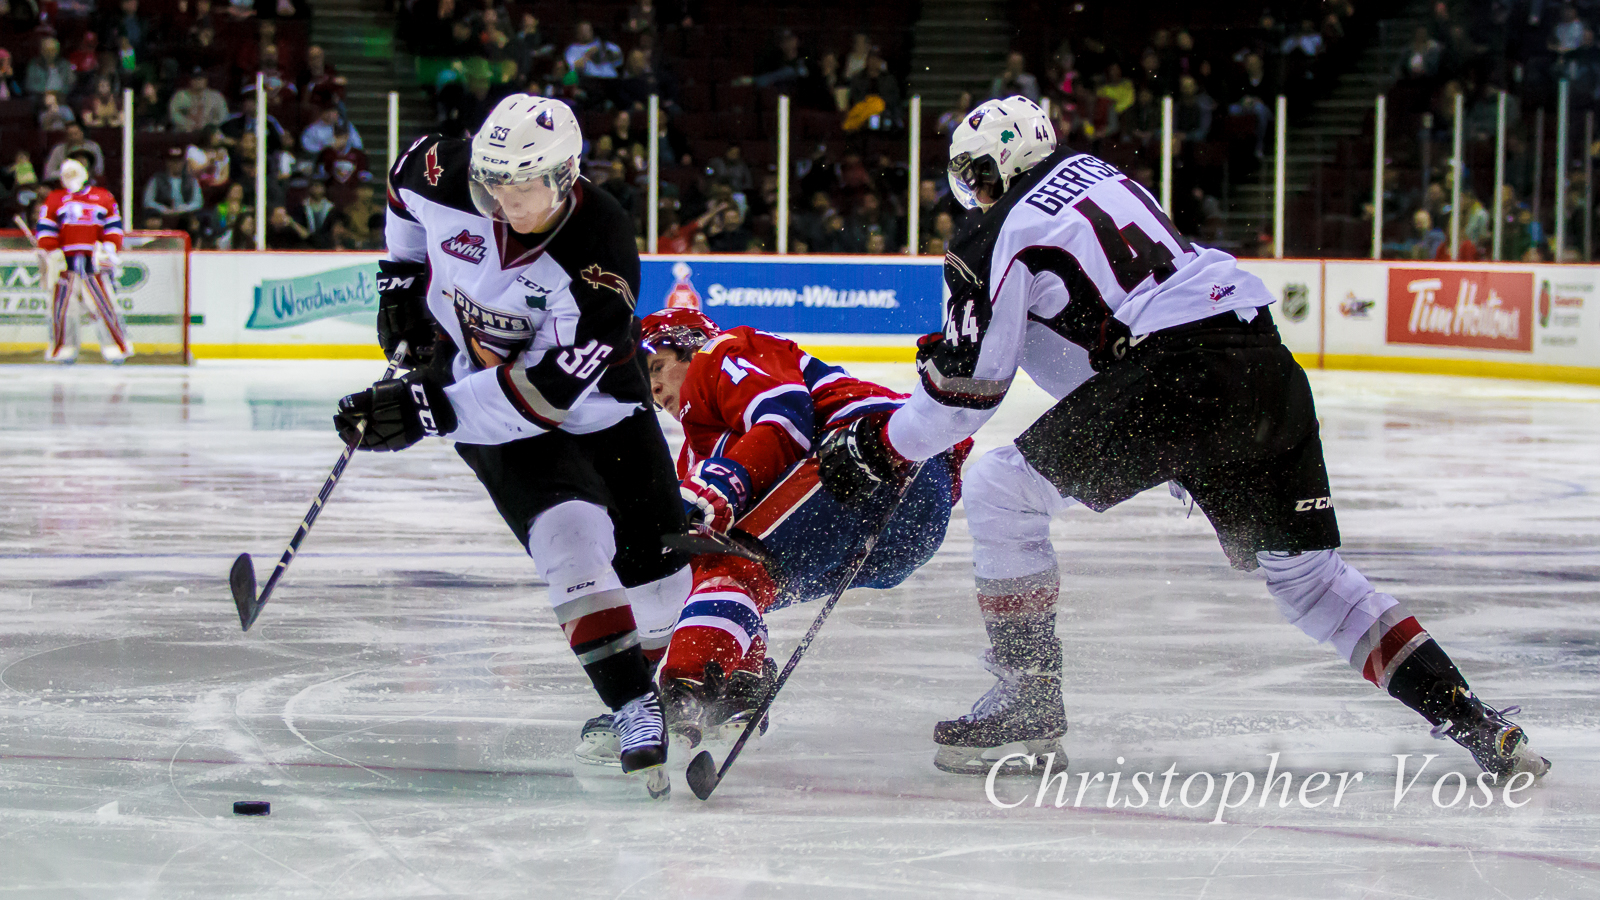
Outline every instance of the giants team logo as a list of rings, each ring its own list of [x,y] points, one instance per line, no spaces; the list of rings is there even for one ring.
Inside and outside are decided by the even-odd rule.
[[[535,330],[532,318],[485,307],[457,288],[454,293],[453,304],[470,354],[481,367],[490,368],[516,358],[531,344]]]
[[[598,264],[594,264],[581,271],[581,275],[584,281],[593,287],[606,289],[619,293],[626,303],[629,309],[633,309],[636,304],[636,299],[628,283],[622,276],[604,271]]]
[[[1529,352],[1533,350],[1534,280],[1531,273],[1511,273],[1481,270],[1394,269],[1389,270],[1387,341],[1392,344],[1413,344]]]
[[[466,229],[462,229],[457,235],[442,242],[441,249],[446,253],[460,259],[476,264],[480,263],[485,258],[487,250],[484,238],[471,233]]]

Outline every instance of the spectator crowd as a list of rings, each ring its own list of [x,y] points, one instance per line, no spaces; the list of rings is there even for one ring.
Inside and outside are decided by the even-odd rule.
[[[99,6],[66,0],[0,0],[0,137],[6,149],[0,172],[0,200],[7,218],[19,212],[32,218],[67,157],[81,157],[101,184],[118,179],[115,166],[108,177],[108,153],[120,164],[125,89],[133,91],[132,118],[139,185],[134,208],[122,213],[133,228],[184,230],[195,248],[242,249],[255,247],[257,171],[264,168],[268,214],[264,229],[269,248],[372,249],[382,247],[382,205],[359,134],[344,113],[347,82],[307,38],[311,9],[305,0],[261,0],[257,2],[198,0],[114,0]],[[258,159],[256,134],[257,102],[267,105],[266,158]],[[261,98],[255,94],[258,75],[264,86]]]
[[[1286,95],[1291,123],[1299,122],[1377,40],[1381,11],[1357,0],[1287,0],[1226,6],[1195,17],[1180,3],[1157,0],[1137,20],[1078,4],[1010,0],[1014,51],[946,108],[925,108],[917,222],[910,224],[906,150],[911,34],[919,4],[890,0],[870,8],[831,0],[800,8],[757,9],[727,0],[638,0],[577,5],[486,0],[395,0],[396,41],[415,56],[418,88],[431,102],[435,129],[470,136],[500,98],[517,91],[558,98],[574,107],[585,127],[583,174],[633,213],[643,234],[650,151],[663,161],[658,241],[664,252],[772,252],[777,243],[776,102],[781,93],[792,100],[789,251],[819,253],[941,253],[963,218],[942,177],[945,141],[973,104],[1018,93],[1047,106],[1062,140],[1114,162],[1153,190],[1160,151],[1162,97],[1174,98],[1175,222],[1186,236],[1250,254],[1271,236],[1229,240],[1223,202],[1231,186],[1252,178],[1269,152],[1276,96]],[[368,249],[382,246],[382,182],[344,105],[352,86],[309,38],[310,0],[35,0],[0,0],[0,198],[10,215],[38,204],[68,156],[79,156],[103,182],[120,166],[123,89],[131,89],[139,180],[135,209],[123,213],[136,227],[185,230],[197,248],[251,247],[262,230],[270,247]],[[1466,98],[1466,129],[1478,145],[1492,133],[1497,91],[1510,91],[1514,163],[1504,193],[1514,255],[1549,255],[1550,203],[1539,206],[1529,110],[1550,106],[1559,80],[1568,81],[1578,112],[1600,106],[1600,52],[1592,29],[1600,0],[1561,5],[1547,0],[1440,0],[1393,56],[1392,110],[1403,119],[1385,192],[1385,247],[1396,256],[1438,255],[1453,174],[1442,161],[1457,95]],[[1482,166],[1468,166],[1463,213],[1469,254],[1483,252],[1493,189]],[[1327,193],[1334,214],[1370,222],[1372,208],[1335,181]],[[266,155],[257,159],[256,104],[267,108]],[[265,171],[267,221],[255,222],[257,171]],[[652,94],[661,98],[661,127],[648,134],[646,108]],[[1576,234],[1589,210],[1573,203]]]

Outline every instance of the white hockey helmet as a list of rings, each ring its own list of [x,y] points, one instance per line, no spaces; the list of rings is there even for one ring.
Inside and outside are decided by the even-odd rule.
[[[551,191],[550,209],[557,208],[564,202],[578,179],[582,144],[581,129],[571,109],[561,101],[518,93],[505,97],[492,111],[471,141],[470,184],[474,204],[483,215],[505,221],[506,217],[490,188],[539,182]]]
[[[977,201],[977,189],[987,186],[994,200],[1004,194],[1013,179],[1046,158],[1057,148],[1057,138],[1049,118],[1040,106],[1023,96],[1016,95],[1006,98],[986,101],[971,111],[952,133],[948,181],[957,199],[968,209],[988,206]]]
[[[90,178],[87,170],[82,163],[75,159],[69,158],[62,163],[60,170],[60,181],[69,193],[76,193],[82,190]]]

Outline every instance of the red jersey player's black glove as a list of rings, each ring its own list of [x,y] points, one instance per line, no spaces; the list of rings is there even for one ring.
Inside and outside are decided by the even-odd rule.
[[[900,479],[911,469],[911,462],[897,453],[889,443],[885,434],[890,412],[879,412],[862,416],[831,432],[825,437],[818,452],[820,476],[826,489],[840,504],[851,505],[862,502],[879,487],[886,484],[898,486]]]
[[[456,429],[457,420],[451,404],[442,387],[427,378],[423,372],[411,372],[402,378],[379,381],[370,388],[344,397],[334,418],[335,425],[346,445],[359,440],[361,450],[397,451],[411,446],[426,436],[447,434]],[[363,419],[368,423],[365,432],[358,431]]]

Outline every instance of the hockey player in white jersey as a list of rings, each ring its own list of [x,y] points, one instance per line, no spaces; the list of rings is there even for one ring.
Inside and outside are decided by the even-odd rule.
[[[1308,635],[1330,645],[1364,677],[1416,711],[1498,777],[1546,771],[1550,763],[1530,750],[1524,731],[1475,696],[1453,663],[1401,602],[1377,589],[1338,555],[1339,537],[1308,379],[1280,340],[1267,307],[1275,298],[1228,254],[1192,244],[1178,233],[1147,192],[1103,160],[1058,147],[1050,122],[1038,106],[1020,96],[983,103],[952,134],[949,182],[963,204],[984,213],[953,242],[944,268],[950,293],[943,334],[924,338],[918,351],[919,385],[899,411],[858,419],[822,447],[823,478],[833,492],[848,495],[902,476],[913,460],[928,459],[977,431],[1001,402],[1019,366],[1059,401],[1012,444],[987,454],[968,469],[964,503],[972,535],[978,600],[992,645],[987,662],[999,681],[965,716],[935,726],[936,765],[951,772],[984,773],[1003,747],[1054,750],[1067,727],[1061,687],[1061,645],[1054,632],[1060,580],[1049,533],[1050,517],[1077,503],[1100,512],[1165,481],[1178,483],[1208,516],[1233,567],[1247,571],[1260,568],[1281,612]]]
[[[664,551],[659,537],[686,529],[673,461],[653,412],[647,377],[636,355],[639,323],[633,312],[640,270],[631,220],[607,192],[587,188],[578,175],[582,138],[574,113],[559,101],[516,94],[500,102],[470,142],[428,135],[414,143],[391,169],[386,234],[389,258],[380,263],[379,344],[391,355],[403,339],[411,349],[412,372],[344,398],[335,422],[349,441],[365,419],[364,449],[401,450],[432,434],[451,438],[547,581],[555,615],[602,701],[614,710],[623,772],[643,772],[653,795],[665,794],[666,733],[646,651],[663,652],[692,582],[685,555]]]

